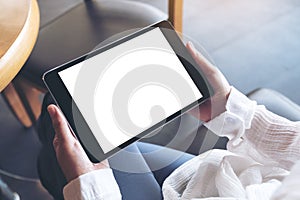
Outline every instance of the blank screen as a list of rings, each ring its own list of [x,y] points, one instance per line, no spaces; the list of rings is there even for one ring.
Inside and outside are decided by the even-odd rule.
[[[156,28],[152,30],[101,53],[71,67],[59,72],[59,75],[91,130],[97,141],[104,153],[108,152],[115,148],[178,111],[201,98],[202,96],[198,89],[159,28]]]

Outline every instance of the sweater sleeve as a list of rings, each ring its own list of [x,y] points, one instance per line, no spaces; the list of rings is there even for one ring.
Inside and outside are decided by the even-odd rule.
[[[258,105],[236,90],[233,87],[231,93],[229,96],[226,106],[226,111],[214,119],[204,125],[216,134],[220,136],[225,136],[229,138],[229,141],[227,145],[227,149],[238,154],[243,154],[251,157],[255,160],[263,164],[275,164],[286,169],[290,169],[300,157],[300,123],[290,121],[267,110],[264,106]]]
[[[121,194],[118,186],[116,182],[111,169],[100,169],[82,175],[72,181],[65,186],[63,192],[65,200],[116,200],[121,199]]]

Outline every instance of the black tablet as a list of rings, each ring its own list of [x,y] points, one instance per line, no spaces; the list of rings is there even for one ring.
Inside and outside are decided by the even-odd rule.
[[[140,29],[105,46],[80,57],[45,73],[43,79],[47,87],[68,121],[70,127],[77,137],[91,160],[95,162],[104,160],[113,154],[157,129],[208,98],[213,92],[200,69],[187,51],[185,46],[168,21],[162,22]]]

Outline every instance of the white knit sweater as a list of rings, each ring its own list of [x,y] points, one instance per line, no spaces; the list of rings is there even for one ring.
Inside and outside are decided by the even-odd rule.
[[[226,111],[205,125],[216,134],[220,136],[225,136],[229,138],[227,147],[229,151],[221,150],[212,150],[198,156],[184,164],[173,172],[165,181],[163,185],[163,195],[166,200],[187,199],[274,199],[300,199],[300,163],[297,163],[300,157],[300,122],[292,122],[276,115],[266,110],[264,106],[257,106],[255,102],[251,101],[233,87],[226,106]],[[64,189],[64,195],[66,200],[97,199],[121,199],[121,195],[116,182],[110,169],[96,171],[83,175],[69,183]]]

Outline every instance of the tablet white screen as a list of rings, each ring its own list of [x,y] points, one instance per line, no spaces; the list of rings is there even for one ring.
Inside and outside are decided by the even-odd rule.
[[[143,131],[170,116],[185,107],[201,98],[201,94],[159,28],[154,29],[75,65],[58,73],[94,135],[102,150],[106,153],[141,133]]]

